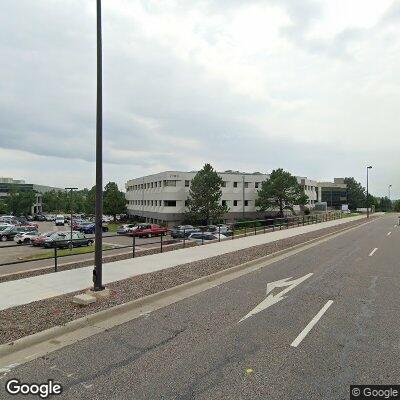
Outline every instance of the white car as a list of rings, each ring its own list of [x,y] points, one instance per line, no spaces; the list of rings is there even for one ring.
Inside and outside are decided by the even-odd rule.
[[[55,219],[55,225],[58,226],[64,226],[65,222],[65,217],[62,215],[57,215]]]
[[[40,235],[41,234],[37,231],[31,231],[27,232],[23,232],[18,234],[14,236],[14,240],[17,244],[30,243]]]
[[[219,233],[203,232],[196,232],[189,235],[189,239],[194,241],[198,243],[201,243],[214,240],[218,240],[219,235],[221,241],[222,240],[227,239],[227,236],[226,236],[222,234],[218,235],[218,234]]]

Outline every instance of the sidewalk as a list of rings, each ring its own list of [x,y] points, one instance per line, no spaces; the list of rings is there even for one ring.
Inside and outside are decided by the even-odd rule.
[[[260,245],[329,227],[335,226],[365,218],[365,216],[357,216],[311,225],[298,227],[285,230],[272,232],[209,244],[203,246],[181,249],[161,254],[157,254],[103,264],[103,283],[106,284],[135,276],[160,270],[240,250],[254,246]],[[81,290],[92,287],[92,266],[66,271],[6,282],[0,284],[0,310]]]

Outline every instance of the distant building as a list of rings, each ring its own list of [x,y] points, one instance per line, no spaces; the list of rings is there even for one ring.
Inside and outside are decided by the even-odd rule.
[[[148,222],[157,223],[177,224],[182,222],[184,215],[191,182],[197,172],[167,171],[130,180],[126,183],[126,197],[128,214],[132,217],[139,217],[144,219]],[[265,213],[257,210],[255,203],[262,182],[269,179],[269,175],[258,173],[247,173],[236,171],[226,171],[217,173],[223,180],[221,203],[226,204],[230,211],[222,218],[229,221],[241,218],[252,219],[263,218]],[[297,177],[298,182],[304,189],[309,199],[309,207],[312,208],[318,199],[317,182],[310,180],[305,177]]]
[[[25,192],[30,191],[34,191],[36,194],[36,199],[35,203],[32,207],[31,212],[33,214],[42,213],[43,209],[42,202],[42,197],[43,193],[54,190],[61,191],[65,189],[53,187],[41,185],[27,183],[23,180],[15,180],[12,178],[4,177],[0,177],[0,198],[8,196],[13,187],[18,191]]]
[[[347,186],[344,182],[344,178],[334,178],[334,182],[318,182],[318,200],[321,202],[326,202],[328,207],[329,208],[340,209],[343,204],[348,204],[347,190]]]

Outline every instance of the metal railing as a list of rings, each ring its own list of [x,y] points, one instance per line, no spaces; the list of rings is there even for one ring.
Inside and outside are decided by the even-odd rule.
[[[109,248],[103,248],[103,252],[127,249],[128,248],[132,249],[131,256],[135,258],[138,249],[146,246],[145,250],[158,250],[162,254],[164,250],[164,246],[182,243],[182,248],[185,248],[191,233],[212,234],[216,237],[211,240],[205,240],[205,235],[201,235],[201,239],[196,242],[202,245],[209,243],[219,242],[222,240],[230,240],[268,232],[319,223],[342,218],[342,212],[332,212],[329,213],[299,216],[294,216],[279,218],[271,218],[259,220],[244,221],[240,221],[230,225],[226,224],[221,224],[213,225],[214,229],[210,230],[210,226],[197,226],[195,231],[191,229],[189,232],[185,229],[179,231],[178,237],[166,240],[165,236],[172,233],[174,230],[168,230],[158,236],[156,241],[137,242],[142,238],[132,233],[109,235],[104,235],[102,239],[127,237],[131,237],[132,241],[131,244],[123,245],[117,244]],[[70,257],[94,253],[94,251],[84,253],[58,254],[62,248],[77,248],[82,239],[61,239],[52,241],[51,246],[46,249],[53,251],[53,255],[44,257],[0,263],[0,267],[18,264],[54,259],[54,272],[59,271],[59,258]],[[31,243],[19,243],[0,245],[0,250],[20,247],[31,246]],[[87,236],[85,240],[92,240],[92,245],[95,239]],[[90,261],[85,259],[76,261],[77,263]],[[152,245],[158,245],[155,247],[147,247]],[[229,231],[225,228],[229,226]]]

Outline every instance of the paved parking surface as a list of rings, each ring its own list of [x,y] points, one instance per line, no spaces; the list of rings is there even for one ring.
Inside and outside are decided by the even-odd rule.
[[[18,261],[26,257],[51,252],[51,250],[29,246],[20,246],[11,240],[6,242],[0,242],[0,264]],[[132,246],[133,241],[131,237],[121,235],[114,237],[109,237],[117,234],[116,233],[106,232],[103,235],[103,244],[106,248],[115,247],[115,250],[108,250],[103,254],[108,256],[131,252],[132,248],[122,248],[125,246]],[[54,258],[48,260],[34,261],[18,264],[4,266],[0,266],[0,276],[16,272],[27,271],[38,268],[45,267],[54,266]],[[39,232],[64,231],[69,232],[69,225],[61,226],[55,226],[54,222],[36,222],[39,226]],[[137,238],[136,243],[137,249],[142,249],[159,246],[160,237],[152,238]],[[60,258],[58,264],[73,262],[85,261],[93,259],[94,255],[89,253]],[[162,240],[168,240],[173,239],[169,236],[165,236]],[[85,235],[88,237],[94,237],[94,235]],[[14,247],[5,247],[10,245]]]

